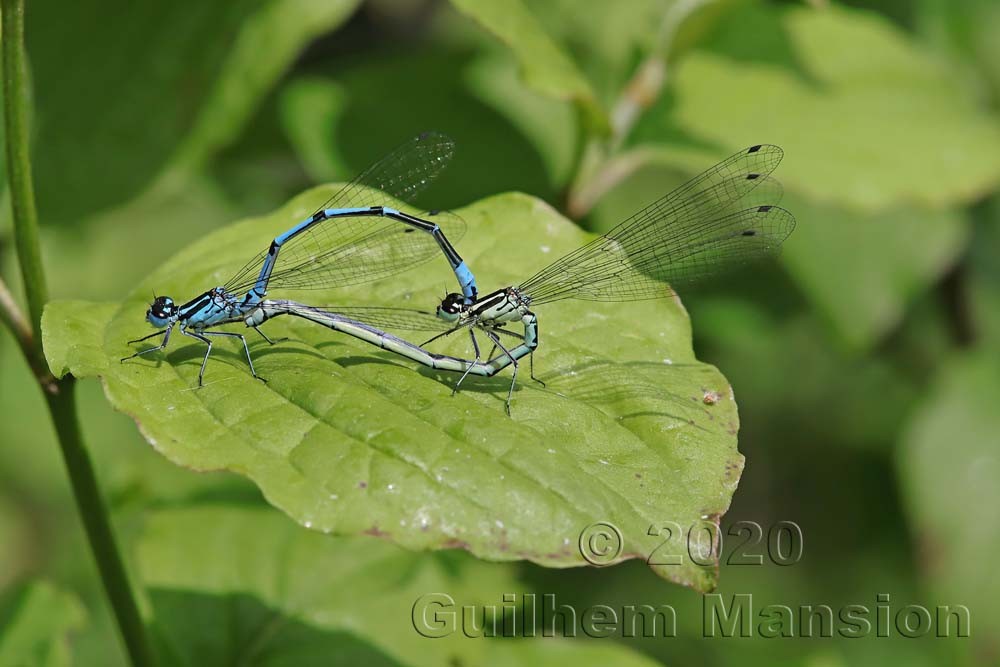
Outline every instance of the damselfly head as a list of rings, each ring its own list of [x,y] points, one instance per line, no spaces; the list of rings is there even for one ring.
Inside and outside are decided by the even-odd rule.
[[[457,293],[450,293],[445,297],[437,308],[437,316],[441,319],[451,322],[457,321],[466,307],[466,301],[464,295]]]
[[[155,298],[146,313],[146,320],[156,328],[162,328],[167,326],[176,317],[177,311],[177,307],[174,301],[169,297],[161,296]]]

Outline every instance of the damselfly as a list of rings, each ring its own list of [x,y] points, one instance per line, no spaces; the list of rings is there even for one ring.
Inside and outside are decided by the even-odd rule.
[[[146,313],[146,320],[160,330],[128,344],[163,335],[159,345],[125,357],[123,361],[166,348],[175,325],[181,333],[208,345],[197,377],[201,386],[213,343],[208,336],[222,336],[241,339],[252,375],[258,378],[243,334],[208,330],[221,325],[243,321],[259,306],[270,288],[323,289],[372,281],[407,269],[442,252],[452,267],[463,293],[471,304],[477,298],[475,279],[448,238],[456,240],[464,233],[464,222],[449,213],[431,213],[422,218],[404,211],[398,204],[407,204],[441,172],[453,155],[454,145],[450,139],[437,133],[425,133],[407,142],[377,162],[327,200],[313,214],[273,240],[268,249],[246,263],[226,284],[212,288],[180,306],[167,296],[156,296]],[[254,326],[270,344],[274,342]]]
[[[566,255],[518,285],[506,287],[474,299],[458,293],[448,294],[438,307],[436,318],[427,313],[397,309],[328,310],[287,301],[263,301],[253,315],[254,325],[281,314],[295,315],[362,339],[433,368],[463,373],[455,387],[455,392],[469,374],[491,377],[512,364],[513,374],[505,405],[508,414],[520,358],[533,354],[538,345],[537,318],[531,307],[571,298],[594,301],[633,301],[675,295],[674,289],[714,276],[722,271],[776,254],[796,224],[791,213],[777,206],[782,194],[781,186],[769,176],[781,160],[782,150],[774,145],[756,145],[735,154],[635,214],[605,234]],[[436,339],[464,329],[469,331],[475,359],[471,360],[431,353],[423,347]],[[439,333],[419,346],[374,328],[380,326],[414,330],[438,329]],[[487,336],[494,348],[482,362],[476,330]],[[523,326],[520,334],[504,327],[519,322]],[[512,337],[518,345],[506,346],[500,337]]]

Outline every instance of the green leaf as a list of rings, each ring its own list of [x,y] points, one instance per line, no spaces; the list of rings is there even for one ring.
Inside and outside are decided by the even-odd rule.
[[[525,82],[540,93],[556,98],[575,101],[587,112],[591,121],[601,125],[606,124],[607,120],[598,105],[590,85],[571,58],[550,36],[521,0],[452,0],[452,4],[502,41],[513,53],[519,62]]]
[[[757,437],[771,443],[773,456],[779,456],[784,447],[797,451],[800,442],[810,442],[817,450],[829,445],[859,447],[881,452],[886,451],[896,439],[900,423],[911,411],[918,392],[905,373],[889,360],[880,356],[852,354],[831,343],[829,335],[815,317],[803,314],[772,322],[752,304],[723,297],[700,305],[692,312],[703,333],[699,340],[711,344],[712,356],[741,389],[741,409],[772,430]],[[851,415],[849,419],[825,420],[816,418],[821,414]]]
[[[172,159],[195,164],[234,138],[265,93],[311,39],[345,21],[359,0],[255,0],[251,2],[199,2],[192,0],[144,4],[116,3],[114,7],[92,1],[39,5],[28,23],[27,41],[31,48],[39,150],[34,152],[38,200],[43,220],[76,220],[83,215],[131,198],[151,183]],[[100,165],[100,178],[94,178],[94,165]]]
[[[802,222],[789,240],[783,258],[800,287],[824,315],[842,342],[851,349],[862,350],[870,347],[900,322],[910,303],[938,280],[963,252],[969,237],[969,228],[963,215],[955,211],[902,207],[876,214],[863,214],[831,206],[815,205],[797,196],[784,203]]]
[[[235,208],[219,189],[218,185],[200,172],[177,170],[126,203],[80,220],[74,226],[54,228],[46,237],[43,250],[52,293],[62,298],[80,298],[95,299],[120,298],[126,287],[148,275],[150,268],[163,262],[184,245],[186,239],[206,233],[231,221],[235,215]]]
[[[462,606],[504,605],[504,594],[520,602],[524,589],[507,566],[479,562],[467,557],[410,553],[373,538],[333,538],[302,530],[270,511],[203,506],[155,513],[148,522],[138,550],[139,564],[156,618],[154,630],[162,655],[175,665],[272,664],[319,665],[340,664],[412,666],[562,664],[600,667],[611,664],[627,667],[647,667],[657,664],[619,644],[542,638],[517,640],[484,638],[462,623]],[[426,607],[429,620],[455,612],[448,634],[430,640],[415,629],[414,616],[420,624]],[[431,606],[427,600],[446,602],[445,595],[454,600],[455,608]],[[425,632],[442,626],[425,627]]]
[[[635,72],[636,65],[642,57],[666,46],[663,42],[671,38],[671,31],[664,29],[668,14],[676,9],[677,0],[621,0],[617,2],[589,3],[583,12],[578,0],[530,0],[531,11],[548,35],[573,57],[574,61],[596,92],[597,97],[608,105],[612,103]],[[694,4],[687,0],[681,0],[689,5]]]
[[[428,208],[451,209],[502,191],[515,190],[556,198],[558,188],[548,181],[542,158],[523,134],[503,116],[484,106],[479,96],[469,93],[467,62],[453,50],[441,48],[353,58],[346,64],[337,66],[337,80],[318,76],[296,79],[280,94],[281,126],[307,172],[328,181],[350,177],[369,164],[375,151],[388,150],[417,133],[436,128],[445,131],[456,143],[456,156],[444,176],[435,181],[417,201]],[[249,155],[242,163],[260,159],[256,132],[246,134]],[[385,90],[407,101],[407,113],[401,116],[398,106],[385,104]],[[283,176],[272,169],[263,173],[268,180],[255,187],[257,191]],[[373,136],[371,127],[390,128]],[[240,191],[240,202],[253,195]]]
[[[904,499],[913,523],[916,542],[921,546],[921,564],[931,583],[938,604],[963,605],[969,608],[975,625],[972,636],[981,643],[980,654],[985,655],[998,651],[996,637],[1000,636],[1000,580],[994,576],[992,560],[987,558],[970,558],[969,554],[996,553],[1000,546],[1000,487],[996,482],[1000,469],[1000,454],[997,449],[997,434],[1000,430],[1000,416],[996,409],[1000,396],[1000,359],[995,350],[984,349],[954,359],[942,372],[904,433],[897,461]]]
[[[202,112],[180,150],[180,159],[198,164],[214,152],[235,140],[260,101],[287,68],[292,65],[302,50],[312,40],[346,22],[360,4],[362,0],[272,0],[248,17],[241,27],[221,68],[221,72]]]
[[[271,215],[241,222],[196,242],[140,284],[118,309],[57,302],[46,311],[44,334],[52,369],[87,376],[98,370],[97,347],[107,356],[103,379],[110,403],[133,417],[152,446],[176,463],[198,470],[228,469],[253,479],[270,502],[307,527],[341,535],[376,534],[413,549],[465,548],[480,557],[502,560],[526,559],[550,567],[586,565],[578,546],[581,531],[597,521],[610,521],[625,535],[621,560],[686,551],[683,538],[662,547],[668,534],[657,529],[672,521],[685,528],[716,520],[727,509],[744,463],[736,448],[737,415],[730,388],[719,372],[693,358],[688,317],[678,301],[668,299],[627,304],[557,303],[539,313],[541,339],[535,370],[548,385],[545,389],[520,374],[510,419],[503,412],[510,376],[468,379],[459,394],[451,396],[456,375],[430,371],[308,322],[277,319],[267,327],[270,336],[292,338],[273,349],[251,339],[257,369],[269,383],[252,381],[238,344],[217,343],[202,389],[195,389],[203,348],[178,335],[167,352],[120,365],[117,360],[138,348],[125,342],[144,333],[141,323],[152,289],[184,301],[224,281],[277,234],[302,218],[331,192],[327,186],[305,193]],[[544,203],[523,195],[500,195],[459,211],[471,228],[460,248],[484,289],[513,283],[590,237]],[[383,283],[339,290],[337,296],[313,292],[304,297],[314,302],[432,308],[453,279],[444,262],[435,262]],[[717,574],[711,558],[699,566],[685,555],[680,565],[652,565],[660,575],[704,591],[714,586]],[[441,350],[469,357],[468,339],[458,339]]]
[[[1000,267],[995,260],[1000,250],[1000,197],[995,196],[976,211],[977,224],[970,248],[968,264],[968,281],[969,307],[966,316],[970,318],[973,334],[994,347],[1000,348]]]
[[[953,209],[934,210],[902,205],[878,212],[867,213],[839,206],[820,204],[791,192],[783,198],[781,205],[793,212],[798,222],[795,232],[783,246],[782,262],[803,294],[811,301],[830,331],[830,338],[847,352],[865,351],[900,324],[909,307],[951,268],[969,243],[970,231],[966,215]],[[697,158],[697,149],[672,150],[677,167],[644,169],[604,197],[591,218],[595,231],[607,231],[630,213],[636,201],[650,201],[687,180],[698,164],[703,168],[707,160]],[[788,155],[774,174],[780,182],[796,172]]]
[[[314,181],[321,182],[333,179],[347,171],[341,160],[331,153],[331,148],[336,146],[335,133],[346,102],[347,94],[343,87],[331,80],[314,77],[300,77],[284,88],[281,93],[281,109],[282,125],[304,167]]]
[[[677,63],[668,92],[638,128],[626,156],[639,164],[694,172],[734,149],[768,140],[786,148],[786,159],[776,175],[794,195],[784,203],[801,221],[785,252],[785,262],[805,294],[815,304],[842,345],[854,351],[868,349],[901,321],[908,306],[940,278],[963,250],[969,235],[963,217],[944,208],[990,190],[1000,178],[1000,134],[995,117],[985,110],[978,96],[892,25],[874,15],[833,6],[823,11],[799,8],[777,9],[754,3],[729,14],[703,51],[688,54]],[[599,215],[598,229],[605,229],[621,218]],[[621,198],[632,202],[636,183],[627,183]],[[746,40],[746,34],[764,35],[760,40]]]
[[[503,115],[525,135],[538,150],[541,157],[545,162],[551,182],[559,185],[569,182],[578,132],[576,117],[570,104],[541,95],[526,86],[516,75],[515,66],[509,59],[490,55],[478,58],[470,64],[465,75],[470,90],[480,99]]]
[[[118,304],[81,301],[61,301],[47,304],[43,317],[42,331],[44,348],[51,372],[57,377],[72,373],[81,377],[102,375],[107,367],[109,360],[100,338],[94,336],[92,329],[95,323],[110,320],[119,308]],[[58,335],[50,334],[58,331]]]
[[[967,0],[961,4],[943,0],[920,0],[917,18],[918,32],[936,48],[950,53],[953,63],[973,69],[995,92],[1000,91],[1000,43],[994,38],[1000,28],[1000,7],[992,0]]]
[[[675,69],[672,90],[637,131],[636,142],[659,145],[668,154],[678,133],[721,148],[720,155],[757,142],[781,144],[787,155],[780,177],[786,186],[818,202],[871,211],[917,203],[937,207],[971,200],[994,188],[1000,180],[1000,130],[996,116],[985,111],[975,91],[963,86],[945,65],[924,52],[888,21],[864,12],[833,5],[821,11],[806,8],[770,9],[756,5],[733,14],[710,43],[714,51],[689,54]],[[748,32],[771,35],[766,45],[746,38]]]
[[[46,581],[36,581],[20,587],[6,594],[0,604],[0,664],[15,667],[57,667],[70,665],[71,661],[67,635],[83,626],[86,611],[74,596],[59,590]]]

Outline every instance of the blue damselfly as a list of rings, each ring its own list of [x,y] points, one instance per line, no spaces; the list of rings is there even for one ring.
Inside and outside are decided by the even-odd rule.
[[[454,391],[469,374],[491,377],[510,365],[514,367],[505,405],[508,414],[520,358],[533,354],[538,345],[537,315],[530,308],[565,299],[600,301],[632,301],[674,296],[674,290],[716,275],[725,270],[775,255],[796,224],[791,212],[777,206],[783,190],[770,176],[784,155],[777,145],[756,145],[735,154],[621,222],[615,228],[547,266],[523,282],[474,298],[458,293],[447,294],[435,314],[399,309],[330,309],[285,301],[263,301],[253,315],[253,325],[283,313],[298,316],[372,343],[430,367],[462,373]],[[475,358],[470,360],[430,352],[423,347],[437,339],[462,330],[469,331]],[[419,346],[384,332],[375,326],[413,330],[435,330],[439,333]],[[494,346],[483,362],[475,332],[484,334]],[[520,322],[523,333],[508,330],[505,326]],[[500,337],[514,338],[516,345],[506,346]]]
[[[222,336],[241,339],[252,374],[258,378],[243,334],[208,330],[221,325],[244,321],[261,303],[270,288],[323,289],[367,282],[395,274],[443,253],[456,275],[462,292],[471,304],[477,297],[475,280],[449,239],[457,240],[464,232],[464,222],[448,213],[431,213],[421,217],[405,212],[400,205],[408,203],[443,170],[453,155],[454,145],[450,139],[437,133],[425,133],[407,142],[365,170],[326,201],[313,214],[274,239],[268,249],[246,263],[226,284],[212,288],[181,305],[168,296],[156,296],[146,313],[146,320],[159,330],[130,344],[163,335],[160,344],[125,357],[123,361],[166,348],[174,326],[183,334],[207,344],[199,375],[199,387],[203,382],[205,368],[213,347],[209,336]],[[274,342],[254,326],[269,344]]]

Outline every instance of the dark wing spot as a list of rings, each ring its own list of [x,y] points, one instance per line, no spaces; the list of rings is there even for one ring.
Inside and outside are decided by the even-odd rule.
[[[749,180],[754,180],[760,177],[760,174],[752,173],[748,174],[747,173],[746,179]]]
[[[742,232],[742,236],[754,236],[756,235],[756,231],[754,230],[746,230]]]
[[[771,210],[772,206],[768,205],[763,205],[758,208],[758,212],[767,212]]]
[[[757,145],[750,147],[747,151],[748,154],[754,153],[759,151],[762,147],[762,145]]]

